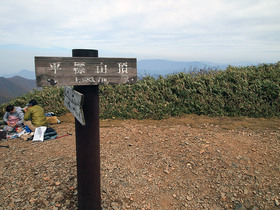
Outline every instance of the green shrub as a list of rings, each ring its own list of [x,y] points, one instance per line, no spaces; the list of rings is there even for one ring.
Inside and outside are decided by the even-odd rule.
[[[33,99],[37,100],[38,104],[42,106],[45,110],[47,112],[53,112],[58,115],[64,114],[67,112],[67,108],[64,105],[64,88],[60,87],[46,87],[41,90],[38,90],[34,89],[30,92],[29,93],[12,100],[7,103],[1,104],[0,108],[0,112],[1,116],[3,116],[5,109],[5,107],[9,104],[16,106],[25,107],[28,102],[32,99]]]
[[[160,76],[156,79],[150,76],[146,76],[140,79],[136,84],[130,85],[99,85],[100,107],[100,118],[115,118],[126,119],[130,118],[141,119],[149,118],[154,119],[160,119],[172,116],[179,116],[183,114],[191,114],[218,116],[278,117],[280,116],[280,62],[274,64],[261,64],[257,66],[237,67],[230,66],[224,71],[207,69],[199,70],[195,70],[189,73],[181,73],[165,76],[167,77]],[[45,108],[46,112],[53,112],[59,115],[68,112],[64,105],[64,88],[55,87],[44,88],[40,91],[36,90],[10,101],[9,103],[18,106],[24,107],[29,100],[34,99]],[[1,104],[0,115],[4,114],[3,110],[8,104]]]

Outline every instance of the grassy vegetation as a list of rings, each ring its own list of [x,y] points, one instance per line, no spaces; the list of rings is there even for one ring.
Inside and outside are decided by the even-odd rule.
[[[64,88],[60,87],[47,87],[40,90],[35,90],[35,89],[27,94],[24,95],[13,100],[12,100],[8,103],[1,104],[0,109],[0,113],[2,117],[5,112],[5,109],[8,104],[11,104],[15,106],[25,107],[28,102],[32,99],[33,99],[37,100],[38,104],[44,107],[45,111],[48,112],[53,112],[58,115],[64,114],[64,113],[68,112],[67,108],[64,105]]]
[[[236,116],[259,117],[280,117],[280,62],[274,64],[261,64],[257,66],[237,67],[229,66],[225,71],[219,70],[207,70],[193,71],[190,73],[181,73],[160,77],[156,79],[150,76],[145,76],[135,84],[131,85],[100,85],[100,118],[118,118],[125,119],[130,118],[143,119],[147,118],[158,119],[185,114],[192,114],[216,116]],[[64,88],[54,87],[56,88],[45,88],[41,91],[35,91],[11,101],[10,104],[23,107],[30,99],[34,98],[45,108],[46,112],[53,112],[57,114],[63,114],[68,111],[64,106]],[[2,104],[0,108],[3,116],[2,110],[8,104]]]

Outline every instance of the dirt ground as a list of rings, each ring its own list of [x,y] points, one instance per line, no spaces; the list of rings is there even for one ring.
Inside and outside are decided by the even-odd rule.
[[[111,120],[102,120],[100,124],[101,160],[101,185],[102,205],[103,209],[269,209],[280,209],[280,119],[221,118],[190,115],[178,118],[172,118],[158,121],[148,120],[127,120],[123,121]],[[77,188],[75,142],[75,135],[65,137],[40,143],[34,143],[17,138],[0,143],[0,145],[9,147],[0,147],[1,158],[0,163],[0,209],[77,209]],[[72,115],[68,114],[59,118],[61,123],[52,126],[60,135],[64,135],[68,132],[75,134],[74,120]]]

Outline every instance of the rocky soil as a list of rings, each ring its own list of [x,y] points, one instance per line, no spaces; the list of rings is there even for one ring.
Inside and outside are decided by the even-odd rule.
[[[102,205],[103,209],[256,209],[280,209],[280,119],[217,118],[189,115],[179,118],[174,118],[158,121],[147,120],[143,121],[131,120],[119,121],[115,120],[101,121],[100,132],[101,140],[101,185]],[[0,143],[0,145],[9,147],[0,147],[0,209],[77,209],[77,188],[75,142],[75,135],[38,143],[16,139]],[[60,118],[61,124],[53,125],[60,136],[69,132],[75,134],[73,116],[67,115]]]

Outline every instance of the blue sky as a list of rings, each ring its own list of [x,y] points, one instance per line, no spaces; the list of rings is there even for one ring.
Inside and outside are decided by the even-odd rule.
[[[0,9],[0,75],[14,73],[23,69],[34,70],[34,56],[72,56],[72,49],[99,49],[99,57],[133,57],[139,60],[146,59],[165,59],[179,61],[208,61],[218,63],[227,63],[248,61],[261,63],[280,61],[280,0],[178,0],[174,1],[168,0],[74,0],[11,0],[1,2]]]

